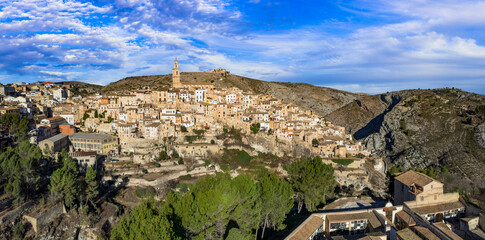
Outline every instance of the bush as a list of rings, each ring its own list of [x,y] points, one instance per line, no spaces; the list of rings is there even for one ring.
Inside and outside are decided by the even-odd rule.
[[[210,142],[211,144],[215,144],[215,141],[212,139]]]
[[[146,169],[142,169],[142,172],[145,174],[149,173],[148,172],[148,170]]]
[[[24,237],[25,232],[25,228],[22,222],[20,221],[18,221],[14,226],[13,231],[13,235],[15,239],[23,239]]]
[[[183,165],[184,163],[183,159],[181,158],[179,158],[178,163],[179,165]]]
[[[354,161],[350,159],[332,159],[332,161],[338,164],[346,166],[352,163]]]
[[[137,197],[142,198],[146,198],[155,196],[156,192],[154,188],[150,186],[144,188],[140,188],[136,189],[135,193]]]
[[[161,167],[161,165],[159,163],[155,162],[154,162],[151,164],[155,167]]]
[[[165,151],[161,151],[159,154],[159,158],[157,158],[161,161],[168,160],[169,158],[168,153]]]
[[[186,127],[185,126],[181,126],[181,132],[188,132]]]
[[[243,150],[229,149],[225,149],[223,154],[222,159],[224,162],[229,164],[232,166],[246,166],[246,167],[250,165],[250,161],[254,158],[245,151]]]
[[[252,125],[251,123],[250,129],[253,134],[257,134],[259,132],[260,128],[260,123],[253,123]]]
[[[180,180],[184,180],[188,181],[193,179],[193,177],[189,174],[185,175],[183,175],[179,177]]]
[[[201,130],[193,129],[194,134],[199,135],[204,135],[204,130]]]

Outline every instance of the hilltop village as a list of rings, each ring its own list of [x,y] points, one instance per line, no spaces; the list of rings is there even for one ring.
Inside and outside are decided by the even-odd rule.
[[[313,158],[330,166],[338,189],[338,198],[284,233],[287,239],[337,239],[341,238],[366,239],[482,239],[485,216],[480,209],[468,204],[458,193],[444,193],[442,183],[419,172],[409,171],[395,175],[388,175],[389,166],[380,158],[376,157],[341,126],[337,126],[315,113],[269,95],[256,94],[235,88],[218,88],[211,82],[182,81],[178,61],[175,60],[172,72],[172,86],[162,89],[145,88],[124,92],[97,93],[80,95],[78,90],[70,84],[51,82],[29,84],[19,83],[0,87],[0,120],[8,124],[1,127],[0,148],[13,152],[8,146],[20,145],[19,140],[24,139],[39,148],[43,157],[39,160],[54,159],[53,163],[43,162],[44,169],[52,165],[67,172],[65,159],[73,160],[79,168],[81,179],[87,178],[91,169],[95,169],[94,178],[99,180],[103,194],[94,205],[98,214],[93,224],[73,227],[70,221],[81,221],[63,203],[34,205],[33,200],[21,201],[14,207],[9,205],[13,200],[0,191],[0,223],[7,229],[20,221],[30,223],[35,236],[51,237],[56,234],[57,238],[92,239],[106,234],[100,234],[101,229],[110,229],[120,220],[118,214],[124,208],[131,209],[138,205],[145,195],[153,196],[157,200],[164,200],[170,190],[185,193],[198,180],[204,176],[227,172],[232,177],[268,168],[283,180],[291,174],[283,167],[300,158]],[[224,76],[230,73],[221,68],[210,71],[215,75]],[[394,182],[393,193],[388,193],[388,181]],[[54,177],[55,172],[46,174],[45,182]],[[66,214],[73,216],[72,220],[61,218]],[[392,204],[383,198],[394,199]],[[48,190],[53,191],[52,182]],[[279,235],[273,239],[284,238]]]
[[[219,151],[225,146],[215,137],[233,128],[241,131],[242,134],[262,134],[271,142],[286,143],[291,146],[273,153],[279,155],[292,153],[283,151],[292,149],[296,145],[309,150],[312,155],[318,155],[327,158],[336,157],[341,158],[358,155],[369,156],[369,152],[358,142],[352,141],[352,136],[345,133],[345,128],[334,125],[311,111],[301,109],[293,104],[283,102],[269,95],[259,95],[242,91],[236,88],[227,89],[215,88],[213,84],[202,82],[182,82],[177,60],[175,60],[172,75],[173,83],[171,88],[159,90],[144,89],[133,91],[126,94],[92,95],[82,97],[73,95],[69,85],[48,82],[38,85],[15,85],[2,87],[2,100],[7,107],[0,108],[0,113],[17,113],[35,120],[35,129],[30,132],[31,143],[39,145],[44,151],[59,152],[64,148],[71,147],[71,151],[95,152],[101,155],[119,156],[128,155],[148,161],[158,156],[153,146],[169,142],[181,157],[199,159]],[[211,72],[223,75],[228,73],[223,69],[216,69]]]

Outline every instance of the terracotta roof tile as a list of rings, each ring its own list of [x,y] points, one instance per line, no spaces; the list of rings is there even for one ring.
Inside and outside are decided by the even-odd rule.
[[[420,186],[424,186],[436,180],[424,174],[410,170],[397,176],[395,179],[404,184],[408,186],[410,186],[413,184],[419,185]]]
[[[290,235],[287,239],[292,240],[307,240],[319,227],[323,225],[323,219],[315,215],[312,215]]]

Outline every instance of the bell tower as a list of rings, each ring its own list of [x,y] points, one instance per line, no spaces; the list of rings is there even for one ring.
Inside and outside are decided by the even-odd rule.
[[[174,66],[172,70],[172,82],[173,80],[172,87],[175,88],[182,88],[182,86],[180,78],[180,70],[179,68],[177,59],[175,59],[174,64]]]

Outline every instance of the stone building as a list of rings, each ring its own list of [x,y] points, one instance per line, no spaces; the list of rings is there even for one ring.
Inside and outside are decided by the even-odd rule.
[[[84,133],[74,133],[73,135],[69,136],[69,138],[75,150],[80,151],[84,151],[88,152],[90,151],[94,151],[98,154],[106,155],[111,152],[115,154],[118,153],[118,137],[106,134]]]
[[[418,172],[412,171],[408,171],[401,174],[395,178],[394,185],[394,202],[396,205],[400,205],[407,201],[416,201],[414,200],[425,201],[431,199],[436,199],[443,194],[443,184],[424,174]]]
[[[178,89],[182,88],[182,85],[180,75],[180,70],[179,68],[177,58],[174,62],[174,66],[172,70],[172,78],[173,84],[172,82],[172,87]]]
[[[95,151],[92,151],[88,152],[75,152],[69,153],[69,157],[73,160],[77,162],[82,172],[85,172],[87,168],[92,167],[95,169],[97,168],[97,155]]]
[[[38,143],[39,148],[45,153],[47,152],[54,153],[61,152],[63,149],[68,150],[69,148],[69,140],[68,135],[61,133],[47,139],[43,140]]]

